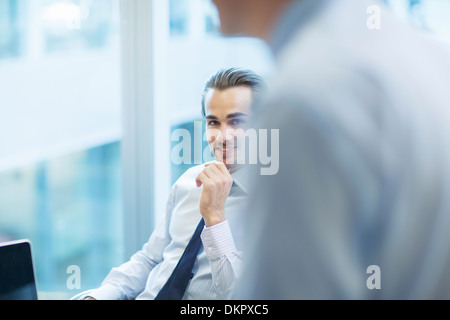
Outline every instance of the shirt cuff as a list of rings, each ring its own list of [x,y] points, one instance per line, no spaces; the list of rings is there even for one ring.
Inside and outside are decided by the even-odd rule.
[[[201,233],[201,237],[206,255],[210,260],[219,258],[219,257],[227,255],[237,251],[231,231],[229,226],[228,221],[225,221],[210,227],[205,227]]]

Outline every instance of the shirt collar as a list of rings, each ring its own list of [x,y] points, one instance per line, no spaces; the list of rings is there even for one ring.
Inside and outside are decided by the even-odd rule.
[[[275,56],[278,56],[284,47],[288,44],[291,39],[300,28],[304,27],[306,23],[310,20],[316,11],[328,0],[294,0],[293,3],[287,6],[282,13],[269,41],[269,45]]]

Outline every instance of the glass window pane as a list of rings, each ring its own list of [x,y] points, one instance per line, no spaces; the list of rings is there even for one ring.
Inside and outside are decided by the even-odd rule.
[[[183,0],[170,0],[170,33],[174,36],[178,36],[186,34],[187,30],[187,18],[185,15],[187,1]]]
[[[438,39],[450,44],[450,1],[444,0],[386,0],[398,17],[430,35],[435,37]]]
[[[121,114],[119,0],[74,0],[70,1],[36,0],[32,1],[0,1],[0,32],[9,36],[0,40],[0,90],[1,94],[0,143],[0,232],[0,241],[28,238],[32,241],[38,288],[41,298],[68,298],[83,290],[99,286],[110,269],[123,261],[121,174]],[[73,265],[79,267],[81,274],[79,288],[67,282]],[[14,49],[14,41],[3,39],[14,39],[23,45],[23,50]]]
[[[21,5],[21,1],[11,0],[0,1],[0,59],[4,58],[17,57],[21,53],[23,42],[23,40],[20,36],[23,25],[22,23],[23,19],[23,5]]]

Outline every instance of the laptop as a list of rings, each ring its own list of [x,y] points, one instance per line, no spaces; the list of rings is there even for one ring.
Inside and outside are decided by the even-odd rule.
[[[37,294],[32,256],[31,245],[28,240],[13,241],[15,242],[0,243],[0,300],[37,300]]]

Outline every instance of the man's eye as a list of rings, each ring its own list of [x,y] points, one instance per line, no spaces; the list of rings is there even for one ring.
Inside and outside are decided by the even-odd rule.
[[[230,121],[230,125],[241,125],[245,123],[245,120],[241,119],[233,119]]]
[[[208,121],[208,127],[217,126],[219,124],[218,121],[211,120],[213,121]]]

